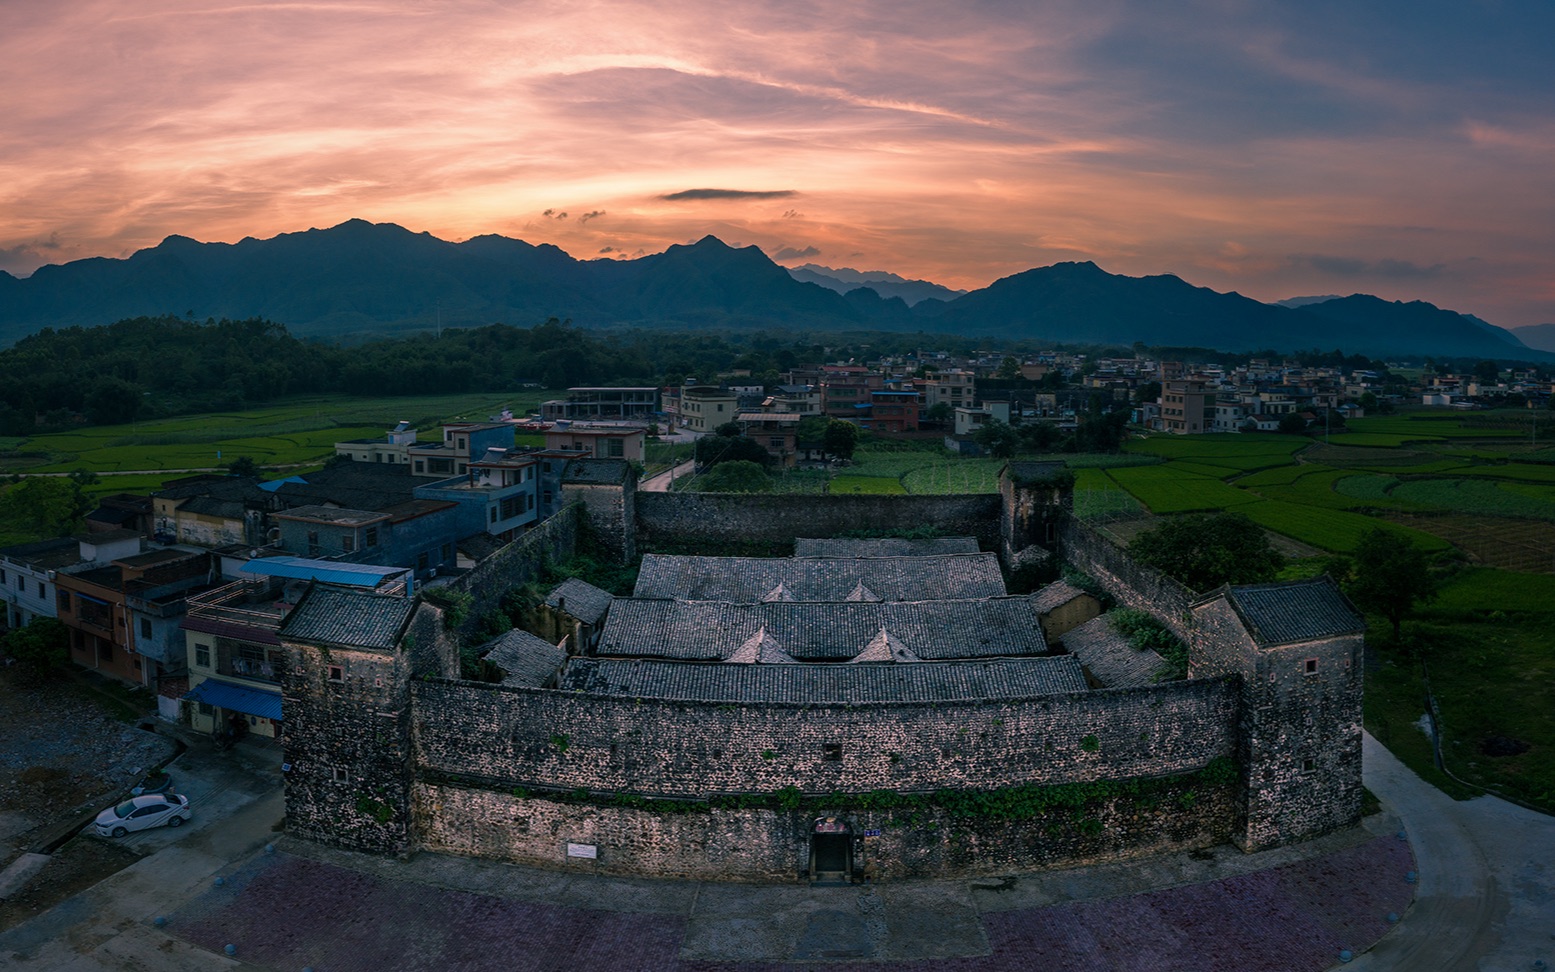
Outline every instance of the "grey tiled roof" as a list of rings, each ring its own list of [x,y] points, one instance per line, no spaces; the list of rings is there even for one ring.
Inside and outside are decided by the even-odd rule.
[[[483,657],[506,673],[503,684],[543,687],[565,664],[567,655],[564,650],[524,630],[514,629],[489,642],[480,649]]]
[[[570,578],[553,589],[544,602],[552,608],[562,608],[573,617],[587,624],[598,624],[608,611],[614,599],[610,593],[577,578]]]
[[[57,538],[0,548],[0,556],[17,563],[26,565],[36,570],[56,569],[81,563],[80,544],[75,538]]]
[[[1102,615],[1072,629],[1062,637],[1062,644],[1097,681],[1107,688],[1140,686],[1154,684],[1167,664],[1154,650],[1134,648],[1126,637],[1114,630],[1108,618]]]
[[[1255,642],[1265,645],[1276,645],[1363,632],[1365,621],[1331,579],[1324,575],[1310,580],[1232,587],[1226,593],[1247,626]]]
[[[891,636],[918,657],[928,660],[1043,654],[1047,647],[1036,617],[1026,597],[995,598],[909,602],[777,602],[746,604],[665,599],[616,598],[608,617],[597,652],[600,656],[639,656],[714,661],[726,659],[762,628],[794,659],[847,661],[861,653],[885,627]]]
[[[688,556],[645,554],[634,590],[635,597],[670,597],[752,603],[766,599],[780,586],[795,601],[844,601],[863,583],[869,592],[886,601],[995,597],[1007,593],[996,556],[992,552],[912,557],[852,558],[760,558]]]
[[[979,552],[977,540],[971,536],[923,539],[879,538],[873,539],[795,539],[795,557],[893,557],[975,553]]]
[[[1047,585],[1030,596],[1034,610],[1039,614],[1044,614],[1056,609],[1082,596],[1088,596],[1086,592],[1064,581],[1058,581]]]
[[[839,665],[817,664],[759,665],[703,664],[650,660],[571,659],[563,675],[560,687],[565,690],[636,697],[725,702],[797,703],[938,702],[1030,697],[1087,691],[1078,663],[1069,655],[1031,658],[889,665]]]
[[[286,619],[278,633],[283,640],[296,640],[392,652],[415,607],[413,599],[355,591],[315,582]]]

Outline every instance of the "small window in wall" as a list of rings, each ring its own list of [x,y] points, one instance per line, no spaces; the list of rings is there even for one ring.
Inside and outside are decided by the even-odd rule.
[[[355,546],[355,537],[351,534],[345,534],[341,536],[342,551],[346,553],[354,552]]]
[[[349,782],[350,776],[348,771],[339,767],[334,767],[332,770],[332,779],[336,782]]]
[[[59,590],[57,593],[56,601],[58,611],[68,613],[71,609],[71,597],[69,591]]]
[[[1304,663],[1304,674],[1309,675],[1315,675],[1318,671],[1318,658],[1307,658]]]
[[[842,748],[841,744],[823,744],[823,761],[833,761],[840,762],[842,758]]]
[[[369,548],[376,547],[378,543],[378,526],[369,526],[365,532],[365,546]]]
[[[1314,773],[1316,770],[1315,760],[1310,758],[1302,759],[1302,773],[1307,774]]]
[[[44,598],[46,593],[44,581],[39,581],[37,584],[37,596],[40,598]]]
[[[423,460],[418,459],[414,461],[414,471],[419,474],[424,472],[424,464]]]
[[[453,559],[453,544],[444,544],[442,547],[442,558],[445,563]]]
[[[148,639],[152,638],[152,624],[148,618],[141,618],[139,627],[140,629],[140,637],[144,639]]]
[[[209,717],[214,715],[214,708],[211,704],[204,702],[198,702],[198,708],[199,714],[203,716]]]
[[[427,571],[429,564],[429,555],[424,552],[419,554],[417,560],[417,568],[418,572],[423,572]]]
[[[196,643],[195,647],[195,665],[198,667],[209,668],[211,664],[211,651],[210,646]]]
[[[332,665],[328,667],[328,681],[340,683],[344,681],[343,667]]]

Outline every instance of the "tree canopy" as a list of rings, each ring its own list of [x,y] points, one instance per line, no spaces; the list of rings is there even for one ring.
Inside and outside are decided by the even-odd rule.
[[[1271,545],[1262,528],[1243,513],[1222,513],[1213,515],[1191,514],[1167,519],[1158,526],[1139,534],[1129,546],[1129,553],[1138,562],[1160,570],[1196,591],[1207,591],[1224,584],[1258,583],[1273,580],[1284,565],[1284,559]]]
[[[689,488],[701,492],[722,492],[745,493],[770,491],[773,487],[772,481],[760,465],[749,461],[737,460],[719,464],[693,480]]]
[[[1340,564],[1341,582],[1346,591],[1360,608],[1383,615],[1390,623],[1395,641],[1401,636],[1401,622],[1419,603],[1428,603],[1438,595],[1438,585],[1425,552],[1415,547],[1408,537],[1377,527],[1362,536],[1348,564]]]

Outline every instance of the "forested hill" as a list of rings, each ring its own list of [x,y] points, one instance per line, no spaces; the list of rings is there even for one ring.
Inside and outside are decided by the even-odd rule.
[[[102,327],[46,329],[0,352],[0,435],[25,435],[70,426],[73,413],[84,413],[93,424],[116,424],[147,417],[229,409],[297,394],[335,392],[375,396],[514,390],[534,382],[553,389],[582,384],[655,384],[699,375],[705,381],[730,368],[749,369],[762,380],[776,382],[778,371],[821,357],[824,349],[794,343],[795,333],[779,339],[755,332],[724,337],[704,333],[616,330],[591,333],[552,320],[529,329],[496,325],[376,341],[349,347],[297,339],[284,326],[260,319],[195,321],[166,316],[134,318]],[[893,335],[906,350],[923,335]],[[874,348],[883,349],[879,336],[872,337]]]

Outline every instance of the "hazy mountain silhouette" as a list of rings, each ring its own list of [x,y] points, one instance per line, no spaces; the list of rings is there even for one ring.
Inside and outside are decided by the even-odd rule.
[[[929,281],[910,279],[885,271],[860,271],[849,268],[832,268],[811,264],[806,264],[787,270],[796,280],[813,283],[844,294],[861,287],[870,289],[885,299],[900,297],[909,307],[928,299],[951,300],[965,293]]]
[[[1540,324],[1518,327],[1509,329],[1510,333],[1529,347],[1549,352],[1555,352],[1555,323],[1544,323]]]
[[[919,280],[913,298],[876,289],[898,283],[884,279],[862,287],[834,277],[834,286],[801,281],[753,246],[733,248],[712,237],[633,260],[576,260],[558,247],[487,234],[456,244],[390,224],[351,220],[337,226],[233,243],[202,243],[177,235],[125,259],[95,258],[42,268],[24,280],[0,272],[0,345],[46,327],[101,324],[141,315],[245,318],[259,315],[287,325],[295,334],[325,337],[360,336],[500,322],[526,327],[556,316],[586,326],[701,327],[918,330],[1079,343],[1190,345],[1228,350],[1334,348],[1370,354],[1546,358],[1498,327],[1420,302],[1392,303],[1364,295],[1327,299],[1291,309],[1190,285],[1172,274],[1137,278],[1109,274],[1092,263],[1064,263],[1019,273],[962,296]],[[921,296],[927,287],[943,296]]]

